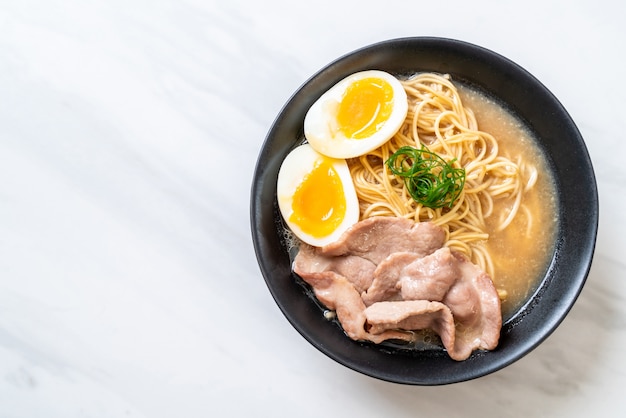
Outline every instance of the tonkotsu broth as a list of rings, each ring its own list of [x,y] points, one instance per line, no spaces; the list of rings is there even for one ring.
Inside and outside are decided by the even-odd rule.
[[[489,238],[484,244],[489,252],[493,263],[494,271],[493,283],[499,292],[507,296],[502,302],[503,321],[510,319],[529,298],[545,275],[555,247],[556,224],[558,215],[554,180],[546,159],[533,136],[522,121],[493,100],[481,93],[453,80],[465,106],[474,112],[480,130],[491,134],[497,139],[500,153],[514,161],[521,155],[524,161],[536,167],[538,174],[537,182],[532,188],[524,193],[522,204],[527,208],[532,217],[532,223],[528,224],[525,212],[521,210],[510,225],[498,233],[490,222],[495,224],[497,215],[504,210],[512,203],[495,199],[492,218],[486,218]],[[281,234],[281,240],[288,252],[292,263],[297,252],[300,242],[284,223],[281,216],[277,216],[277,227]],[[439,337],[429,330],[416,333],[415,347],[422,349],[438,345]],[[336,317],[320,305],[321,311],[327,319],[337,321]],[[312,291],[305,286],[310,297],[319,304]],[[381,344],[396,346],[393,342],[388,341]]]
[[[554,180],[544,155],[532,135],[520,120],[494,101],[476,91],[456,83],[464,104],[475,113],[479,129],[490,133],[498,140],[500,152],[515,161],[519,155],[528,163],[536,167],[539,176],[534,187],[524,193],[522,202],[532,217],[532,223],[528,223],[524,211],[520,211],[511,224],[501,232],[494,231],[491,223],[495,222],[496,215],[507,208],[508,204],[500,201],[494,202],[494,215],[486,219],[490,237],[485,244],[492,258],[494,266],[494,284],[499,291],[505,290],[507,296],[502,303],[503,320],[507,320],[527,301],[545,275],[555,247],[556,220],[558,215]]]

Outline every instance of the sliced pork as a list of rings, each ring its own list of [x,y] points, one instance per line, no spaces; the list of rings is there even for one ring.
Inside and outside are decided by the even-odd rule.
[[[328,256],[320,253],[319,248],[303,243],[300,246],[298,255],[294,261],[294,271],[301,276],[319,272],[332,271],[344,277],[354,285],[359,294],[369,288],[372,282],[376,265],[367,259],[362,257],[352,255],[334,256]]]
[[[366,308],[365,315],[370,333],[374,334],[385,333],[392,329],[417,330],[431,329],[439,335],[444,346],[448,351],[453,359],[458,360],[455,349],[455,324],[453,316],[449,308],[443,303],[424,300],[417,300],[413,301],[391,301],[377,302]]]
[[[294,261],[294,271],[299,275],[329,271],[333,271],[343,276],[357,287],[359,293],[366,291],[370,286],[374,277],[374,271],[379,263],[392,254],[400,252],[409,252],[419,257],[430,254],[442,246],[445,238],[445,233],[441,228],[428,222],[418,223],[402,218],[392,217],[374,217],[357,223],[343,234],[338,241],[323,247],[313,247],[303,243]]]
[[[361,295],[366,305],[368,306],[376,302],[388,300],[394,300],[399,299],[400,283],[400,278],[405,267],[413,262],[423,257],[419,254],[408,252],[397,252],[391,254],[378,264],[377,268],[373,273],[373,279],[370,287]]]
[[[495,348],[498,343],[502,324],[501,305],[500,299],[489,275],[459,254],[455,254],[461,275],[448,291],[443,301],[450,309],[457,323],[457,351],[464,352],[469,356],[473,350],[478,349],[490,350]]]
[[[438,277],[445,279],[438,282],[426,276],[422,276],[423,270],[410,268],[410,263],[404,270],[419,272],[414,277],[404,276],[397,282],[404,284],[412,281],[416,283],[436,283],[440,285],[452,277],[439,302],[434,302],[422,291],[426,286],[417,294],[413,293],[418,299],[410,299],[411,293],[406,291],[401,287],[402,300],[390,302],[375,302],[364,311],[371,333],[386,332],[393,329],[410,331],[430,328],[438,334],[450,356],[455,360],[463,360],[468,358],[475,349],[491,350],[497,346],[502,322],[500,300],[491,280],[487,274],[460,254],[448,251],[439,251],[430,257],[431,262],[438,258],[447,261],[441,265],[446,267],[435,271],[432,276],[437,276],[439,272],[448,272]],[[429,288],[432,296],[441,296],[441,289],[433,285]],[[452,320],[448,321],[448,311]],[[429,263],[432,267],[437,263]],[[376,285],[375,279],[372,286]]]
[[[341,324],[344,331],[349,337],[355,340],[365,340],[377,343],[392,339],[409,341],[412,334],[396,329],[383,330],[375,335],[368,332],[365,328],[365,306],[358,292],[353,285],[342,276],[332,271],[320,272],[302,278],[310,285],[311,285],[318,300],[328,308],[336,311],[337,318]]]
[[[399,298],[395,296],[400,293],[399,299],[405,300],[420,300],[441,301],[450,287],[459,276],[458,263],[448,247],[444,247],[427,256],[421,256],[415,253],[400,252],[391,254],[377,266],[371,286],[362,295],[364,301],[368,306],[375,302]]]
[[[358,255],[371,261],[377,265],[389,255],[396,252],[411,252],[424,256],[430,254],[443,246],[445,239],[445,233],[443,229],[429,222],[416,223],[408,219],[397,217],[373,217],[359,222],[349,229],[336,241],[320,248],[322,254],[331,256]]]
[[[475,349],[495,349],[499,339],[502,322],[500,300],[490,277],[462,255],[444,247],[445,232],[429,222],[417,223],[402,218],[378,217],[359,222],[342,235],[339,240],[324,247],[313,247],[302,243],[293,265],[294,272],[310,285],[319,301],[337,313],[337,317],[347,335],[354,340],[365,340],[377,343],[391,339],[410,340],[413,331],[429,328],[438,334],[452,359],[461,360],[468,358]]]
[[[422,300],[441,301],[455,281],[459,278],[459,272],[458,263],[456,259],[449,248],[445,247],[438,250],[432,254],[416,260],[404,268],[402,276],[400,278],[400,286],[402,299],[407,300]]]

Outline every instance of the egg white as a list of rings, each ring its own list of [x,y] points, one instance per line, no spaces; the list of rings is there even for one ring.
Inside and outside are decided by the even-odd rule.
[[[400,128],[406,117],[408,109],[407,95],[399,80],[387,72],[376,70],[368,70],[355,73],[345,78],[326,91],[311,107],[305,116],[304,125],[305,136],[313,148],[323,154],[335,158],[350,158],[360,156],[377,148],[390,139]],[[391,114],[380,130],[366,138],[358,139],[348,138],[342,133],[337,131],[335,122],[337,110],[348,87],[357,81],[371,77],[380,78],[390,84],[393,90],[393,109]]]
[[[352,178],[347,164],[344,159],[334,159],[321,155],[308,144],[299,146],[290,152],[282,163],[277,177],[277,198],[280,212],[287,225],[299,239],[313,246],[322,246],[335,241],[351,226],[358,222],[360,213],[358,199]],[[339,226],[331,233],[322,237],[315,237],[305,232],[296,224],[289,220],[293,212],[293,196],[302,181],[314,168],[318,162],[324,158],[330,160],[342,183],[346,206],[345,217]],[[318,193],[324,193],[323,189]]]

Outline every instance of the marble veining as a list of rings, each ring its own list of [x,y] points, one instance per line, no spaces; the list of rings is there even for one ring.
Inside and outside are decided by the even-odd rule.
[[[383,3],[320,0],[315,2],[182,0],[76,1],[7,0],[0,2],[0,417],[124,417],[319,416],[331,412],[336,416],[559,417],[626,415],[626,364],[622,350],[626,343],[626,224],[621,203],[626,203],[626,169],[620,156],[626,151],[621,125],[626,108],[624,47],[626,7],[624,2],[467,1],[429,2],[389,0]],[[586,286],[568,317],[540,347],[506,369],[473,381],[441,387],[409,387],[378,381],[342,367],[315,350],[288,323],[270,296],[256,263],[249,228],[249,194],[255,162],[267,132],[281,107],[301,84],[333,59],[370,43],[403,36],[443,36],[473,42],[506,56],[529,70],[557,96],[575,120],[586,141],[596,171],[601,212],[596,254]]]

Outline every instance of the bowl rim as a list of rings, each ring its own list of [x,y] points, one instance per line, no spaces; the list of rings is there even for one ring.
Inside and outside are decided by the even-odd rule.
[[[591,160],[582,136],[568,112],[553,94],[535,77],[519,65],[498,53],[468,42],[450,38],[420,36],[388,39],[359,48],[343,55],[324,66],[298,87],[279,112],[267,134],[258,156],[251,188],[250,219],[254,251],[263,277],[274,300],[290,324],[310,343],[327,356],[350,369],[381,380],[402,384],[421,385],[441,385],[471,380],[497,371],[524,357],[550,336],[565,318],[581,293],[590,270],[597,236],[599,212],[597,185]],[[278,166],[288,151],[276,137],[286,131],[294,131],[299,115],[329,87],[349,73],[364,69],[385,69],[390,56],[403,57],[413,63],[425,57],[406,56],[417,52],[430,55],[423,66],[430,67],[434,61],[445,59],[432,70],[416,68],[415,64],[395,64],[395,74],[420,71],[448,72],[500,99],[524,120],[538,136],[547,155],[557,183],[559,213],[557,240],[554,254],[545,276],[537,290],[515,316],[503,324],[501,343],[495,350],[487,352],[475,351],[470,358],[462,362],[451,361],[444,352],[417,352],[407,353],[386,347],[352,341],[337,327],[330,326],[313,300],[296,305],[291,298],[308,291],[293,280],[288,257],[283,247],[279,262],[275,262],[278,215],[271,183]],[[537,123],[547,107],[555,127],[543,134],[547,122]],[[480,81],[486,71],[491,71],[496,79],[488,85]],[[498,94],[500,87],[521,98],[516,101]],[[471,69],[472,74],[462,73],[455,69],[460,66]],[[572,141],[567,148],[558,146],[563,140]],[[326,321],[327,331],[319,331],[321,321]],[[298,143],[296,136],[291,142],[292,147]],[[561,153],[554,159],[557,148]],[[574,193],[563,193],[564,188]],[[536,106],[538,110],[526,111]]]

